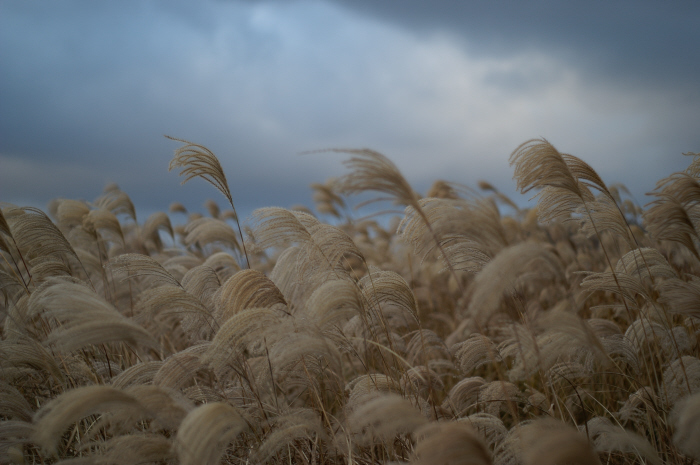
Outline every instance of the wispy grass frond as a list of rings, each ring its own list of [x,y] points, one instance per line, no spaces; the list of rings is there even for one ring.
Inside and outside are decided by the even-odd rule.
[[[12,419],[27,421],[31,419],[32,415],[32,407],[17,389],[1,380],[0,381],[0,415]]]
[[[103,208],[98,209],[94,209],[89,212],[83,222],[83,224],[87,229],[99,231],[103,235],[103,239],[108,240],[123,246],[124,244],[124,234],[118,219],[115,214],[108,210]]]
[[[29,310],[31,315],[40,315],[45,309],[46,315],[56,319],[61,324],[48,335],[47,344],[53,344],[61,351],[72,351],[93,344],[124,341],[139,346],[154,348],[159,346],[145,329],[124,317],[110,304],[84,285],[57,280],[48,282],[41,288],[32,294],[29,300]]]
[[[397,234],[414,246],[416,253],[426,259],[429,253],[437,247],[433,235],[437,237],[447,256],[456,269],[471,271],[478,271],[491,257],[508,244],[499,213],[495,204],[487,199],[471,202],[460,199],[425,198],[418,201],[428,222],[411,206],[407,207],[405,214],[397,230]]]
[[[448,422],[446,423],[431,423],[421,428],[414,433],[417,438],[417,442],[415,450],[415,458],[410,462],[414,465],[443,464],[460,465],[491,465],[491,454],[483,441],[474,430],[465,423]]]
[[[54,216],[60,226],[69,229],[83,224],[84,218],[90,213],[90,207],[86,202],[77,200],[67,199],[62,199],[54,201],[54,205],[51,205],[49,209],[55,211]]]
[[[202,362],[210,365],[218,373],[223,372],[237,362],[239,358],[252,342],[259,340],[259,335],[282,321],[278,311],[266,308],[248,308],[235,314],[228,318],[215,335],[202,357]]]
[[[25,257],[29,259],[47,256],[54,256],[59,259],[66,260],[70,255],[80,262],[78,256],[70,243],[54,223],[39,209],[32,207],[8,209],[5,213],[12,230],[12,236]]]
[[[174,158],[169,165],[169,172],[177,168],[181,169],[179,175],[186,177],[182,182],[183,185],[194,178],[199,177],[212,185],[218,190],[232,203],[232,198],[226,178],[225,174],[218,159],[210,150],[203,146],[181,139],[165,136],[167,138],[185,144],[184,146],[175,150]]]
[[[181,464],[186,465],[213,465],[219,462],[230,442],[234,440],[238,434],[244,430],[247,426],[245,421],[235,408],[227,404],[218,402],[199,406],[187,415],[180,426],[175,440],[177,454]]]
[[[548,200],[550,208],[539,213],[546,216],[544,220],[556,213],[558,217],[564,210],[562,206],[564,202],[576,202],[572,199],[591,200],[592,196],[588,187],[577,180],[561,153],[557,150],[550,143],[543,139],[533,139],[522,144],[511,154],[510,161],[511,166],[515,164],[514,177],[522,194],[534,189],[551,189],[537,194]],[[563,199],[560,203],[551,197],[562,191],[571,194],[572,198]]]
[[[700,383],[700,261],[691,249],[700,250],[700,185],[696,155],[689,170],[660,180],[651,205],[639,207],[622,185],[608,188],[589,165],[537,139],[518,147],[511,157],[520,190],[540,192],[537,209],[520,210],[489,183],[479,183],[487,198],[462,185],[438,180],[422,200],[385,156],[368,150],[349,151],[349,175],[316,188],[318,210],[334,216],[332,226],[304,207],[257,209],[245,239],[257,249],[242,272],[243,239],[226,223],[238,215],[207,200],[204,215],[193,211],[176,225],[161,211],[139,226],[130,198],[113,185],[95,202],[55,200],[48,207],[53,222],[37,209],[0,206],[0,463],[114,464],[149,463],[252,463],[321,465],[399,463],[492,463],[499,465],[689,463],[700,459],[696,445]],[[203,177],[230,199],[229,186],[214,155],[202,146],[185,142],[170,166],[182,170],[184,180]],[[340,195],[367,191],[405,207],[404,221],[352,220]]]
[[[203,367],[202,357],[209,348],[210,343],[207,341],[189,347],[168,357],[160,367],[153,378],[153,384],[160,386],[175,389],[180,389],[190,383],[196,382],[195,377],[198,370]]]
[[[196,297],[179,287],[167,285],[150,289],[142,292],[135,308],[135,321],[146,327],[152,326],[152,322],[161,320],[170,321],[169,328],[175,322],[179,321],[183,328],[190,334],[199,335],[202,331],[213,333],[218,326],[213,313]]]
[[[451,388],[443,404],[443,407],[454,413],[456,417],[461,417],[477,403],[481,389],[485,384],[485,380],[479,376],[475,376],[462,379]]]
[[[159,232],[162,231],[168,234],[174,240],[174,231],[169,217],[163,212],[155,212],[149,216],[142,226],[141,234],[144,240],[150,241],[155,245],[157,250],[161,250],[163,246],[160,237]]]
[[[457,359],[461,371],[465,374],[471,374],[481,366],[493,363],[501,362],[502,358],[496,344],[486,336],[481,334],[473,334],[470,338],[463,342],[459,343],[452,347],[456,361]]]
[[[526,425],[522,429],[522,435],[523,453],[526,465],[556,465],[560,464],[593,465],[600,465],[600,461],[597,455],[590,446],[585,434],[578,431],[558,421],[551,419],[542,419]]]
[[[687,173],[692,176],[696,178],[700,178],[700,153],[687,152],[682,154],[693,158],[689,166],[685,171]]]
[[[311,409],[295,409],[290,412],[275,418],[272,432],[265,438],[255,454],[255,459],[260,463],[268,463],[279,452],[284,453],[289,444],[293,444],[297,441],[305,440],[310,441],[319,438],[326,439],[326,433],[318,413]]]
[[[94,203],[96,207],[106,209],[116,215],[124,214],[128,215],[135,223],[137,221],[135,208],[129,196],[124,192],[115,186],[114,188],[105,190],[104,194],[97,198]]]
[[[128,253],[117,256],[111,259],[107,266],[116,273],[126,273],[125,280],[141,277],[148,277],[156,285],[170,285],[180,287],[180,283],[159,263],[154,259],[146,255],[132,253]]]
[[[700,279],[693,277],[688,281],[685,281],[675,278],[668,279],[658,284],[658,289],[660,293],[659,302],[666,304],[669,311],[673,313],[687,314],[696,318],[700,318],[700,308],[697,303],[700,302]]]
[[[514,178],[522,194],[534,189],[538,189],[538,216],[541,222],[549,222],[558,219],[569,219],[572,214],[582,214],[584,219],[584,231],[599,238],[602,231],[608,230],[622,238],[630,248],[635,248],[636,243],[622,211],[616,203],[615,197],[592,167],[575,156],[561,153],[545,139],[534,139],[521,144],[511,155],[510,164],[515,166]],[[590,189],[601,192],[597,201]]]
[[[469,425],[472,428],[484,439],[490,448],[495,448],[504,440],[508,432],[508,431],[502,420],[498,417],[485,413],[476,413],[457,420]]]
[[[586,431],[597,452],[603,452],[609,454],[613,452],[617,452],[630,455],[641,461],[655,465],[661,465],[663,462],[657,453],[648,441],[643,437],[612,423],[611,420],[605,417],[594,417],[588,421]]]
[[[603,231],[608,231],[617,239],[622,239],[628,248],[633,249],[637,246],[634,237],[628,224],[621,210],[618,206],[614,198],[608,194],[600,194],[593,200],[586,202],[585,205],[580,205],[575,212],[581,219],[581,231],[590,237],[594,236]]]
[[[363,446],[368,446],[378,442],[392,442],[397,435],[413,433],[418,428],[426,424],[427,420],[418,409],[407,400],[396,394],[381,394],[359,406],[350,414],[347,420],[347,428],[353,435],[353,442]]]
[[[90,457],[97,463],[120,464],[161,463],[169,463],[177,458],[173,450],[173,441],[159,434],[154,434],[144,433],[142,434],[131,434],[118,436],[110,439],[100,444],[104,451],[96,457]]]
[[[221,324],[225,322],[232,316],[247,308],[269,308],[276,304],[286,305],[286,301],[284,297],[273,281],[259,271],[255,270],[241,270],[226,281],[221,287],[219,291],[218,314]]]
[[[368,149],[355,150],[351,149],[334,149],[331,151],[351,155],[350,159],[344,161],[343,164],[352,170],[350,173],[338,179],[339,190],[345,194],[356,194],[366,191],[375,191],[387,194],[395,205],[410,205],[417,209],[421,209],[417,203],[419,198],[393,162],[381,153]]]
[[[253,236],[255,241],[255,248],[259,250],[265,250],[272,247],[284,247],[294,244],[302,244],[311,240],[311,234],[308,229],[321,224],[314,217],[303,212],[293,211],[277,207],[266,207],[254,211],[252,215]]]
[[[700,431],[700,393],[685,399],[677,404],[672,413],[672,421],[675,428],[675,432],[673,438],[674,442],[683,453],[696,460],[700,460],[700,442],[697,441],[697,432]]]
[[[410,287],[404,278],[397,273],[390,271],[384,271],[376,269],[370,269],[366,276],[361,279],[359,284],[363,294],[371,309],[375,312],[382,312],[383,306],[390,305],[394,305],[403,310],[408,312],[413,318],[417,318],[417,305],[415,297]]]
[[[233,210],[236,220],[243,250],[248,267],[250,269],[250,264],[244,241],[243,235],[226,177],[218,159],[210,150],[201,145],[192,143],[185,140],[165,136],[170,139],[186,144],[175,151],[174,157],[169,166],[169,171],[175,168],[181,168],[180,176],[186,176],[182,183],[183,184],[196,177],[200,177],[212,185],[226,197]]]
[[[351,316],[358,315],[362,312],[362,304],[359,297],[357,287],[355,284],[347,280],[336,279],[327,281],[319,286],[307,300],[307,314],[311,320],[322,329],[332,327]]]
[[[209,244],[216,243],[222,244],[228,247],[232,250],[238,251],[242,250],[234,230],[228,224],[221,220],[214,218],[205,217],[189,222],[185,227],[185,245],[192,245],[197,244],[200,248]]]
[[[473,283],[474,292],[468,307],[468,315],[473,318],[482,329],[491,317],[500,309],[504,296],[513,295],[521,284],[531,280],[557,280],[562,276],[563,272],[560,260],[552,253],[551,249],[538,243],[523,242],[504,249],[485,266],[476,276]],[[517,309],[510,309],[511,315],[516,316]]]
[[[221,281],[214,267],[206,264],[191,267],[181,280],[181,284],[186,291],[199,299],[204,305],[209,305],[213,303],[213,297],[216,292],[221,286]]]
[[[64,382],[64,374],[58,362],[48,350],[36,340],[25,336],[12,336],[0,342],[0,369],[9,376],[9,372],[14,368],[19,369],[23,367],[30,367],[38,371],[50,374],[56,381],[60,383]]]
[[[140,411],[141,405],[135,397],[114,387],[94,385],[72,389],[57,397],[38,410],[34,418],[35,428],[33,438],[33,442],[42,447],[52,455],[56,454],[58,445],[65,430],[73,423],[87,416],[111,411],[124,409],[136,412]]]
[[[653,238],[659,241],[667,241],[679,243],[686,247],[696,258],[700,258],[696,245],[700,239],[697,231],[689,213],[681,202],[674,196],[666,192],[654,192],[657,199],[650,203],[649,207],[643,214],[644,222]]]
[[[117,376],[111,379],[110,383],[113,387],[122,389],[132,386],[152,383],[155,376],[163,365],[163,361],[152,361],[137,363],[122,372]]]
[[[10,420],[0,421],[0,462],[5,463],[20,463],[24,462],[23,451],[24,446],[30,444],[34,428],[32,424],[24,421]]]

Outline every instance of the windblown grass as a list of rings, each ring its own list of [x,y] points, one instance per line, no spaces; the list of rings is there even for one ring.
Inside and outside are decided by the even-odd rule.
[[[171,165],[189,180],[203,177],[227,198],[231,211],[208,201],[209,216],[191,214],[186,224],[174,226],[166,212],[158,212],[139,224],[130,197],[112,185],[92,203],[63,199],[52,201],[47,211],[4,204],[0,212],[0,463],[196,464],[293,463],[314,464],[623,464],[700,463],[700,156],[693,154],[689,170],[662,178],[645,208],[629,201],[622,186],[607,186],[590,165],[542,140],[526,141],[510,156],[519,190],[536,192],[538,207],[525,211],[485,181],[479,184],[483,194],[438,180],[425,198],[416,193],[390,160],[371,150],[339,150],[349,155],[347,176],[314,185],[316,212],[269,207],[258,210],[241,227],[224,173],[215,155],[203,146],[182,140]],[[405,208],[404,219],[388,228],[371,219],[352,220],[344,196],[370,191]],[[174,202],[170,212],[187,213],[182,205]],[[167,247],[160,235],[171,235],[173,246]]]

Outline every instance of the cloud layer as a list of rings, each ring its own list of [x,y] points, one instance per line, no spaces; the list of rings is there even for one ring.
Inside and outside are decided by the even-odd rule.
[[[166,170],[176,144],[161,137],[165,133],[207,145],[221,158],[236,202],[243,213],[259,206],[310,203],[308,184],[342,172],[338,155],[321,154],[297,155],[301,151],[332,147],[370,147],[390,155],[417,189],[425,190],[436,177],[469,184],[485,178],[508,193],[514,190],[507,158],[514,148],[529,138],[544,136],[561,149],[586,159],[608,182],[624,181],[639,198],[661,176],[683,168],[687,161],[679,153],[699,150],[700,92],[692,78],[698,75],[697,28],[689,28],[688,5],[671,12],[660,3],[623,4],[614,12],[607,6],[597,15],[582,3],[566,8],[542,1],[526,11],[515,1],[505,10],[450,5],[424,10],[419,2],[310,2],[212,2],[208,3],[124,1],[117,4],[85,2],[52,3],[4,2],[0,19],[0,102],[0,201],[43,206],[53,197],[95,198],[106,181],[117,182],[143,210],[163,209],[175,199],[195,209],[208,197],[222,200],[204,183],[178,187],[177,175]]]

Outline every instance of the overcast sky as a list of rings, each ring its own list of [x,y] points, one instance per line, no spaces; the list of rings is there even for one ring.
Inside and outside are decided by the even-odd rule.
[[[642,204],[658,179],[688,166],[683,152],[700,150],[700,1],[620,1],[419,1],[415,0],[237,1],[190,2],[186,1],[54,2],[0,0],[0,201],[43,207],[56,197],[95,199],[109,181],[118,183],[143,213],[166,209],[173,200],[199,210],[208,197],[223,205],[223,197],[206,183],[196,180],[181,188],[177,174],[166,170],[177,144],[162,137],[166,134],[206,145],[221,159],[237,208],[245,214],[260,206],[311,204],[310,184],[344,173],[339,154],[298,155],[303,151],[335,147],[376,149],[390,157],[421,193],[437,178],[473,185],[483,178],[509,194],[516,192],[508,157],[521,142],[543,136],[561,150],[587,160],[608,183],[623,182]]]

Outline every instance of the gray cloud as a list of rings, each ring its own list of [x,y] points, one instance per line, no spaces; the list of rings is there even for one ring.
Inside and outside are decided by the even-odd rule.
[[[89,2],[50,3],[4,2],[0,19],[0,102],[0,200],[44,206],[53,197],[95,198],[106,181],[117,182],[145,212],[163,208],[176,199],[195,209],[208,197],[221,201],[218,193],[202,182],[179,187],[176,173],[167,173],[167,165],[177,144],[162,138],[165,133],[209,146],[221,159],[241,214],[259,206],[310,203],[309,184],[343,172],[337,154],[296,155],[300,151],[331,147],[372,147],[391,156],[418,190],[425,190],[436,177],[470,184],[483,177],[507,192],[515,191],[506,158],[526,138],[546,136],[562,150],[581,156],[598,169],[606,180],[626,182],[639,198],[660,176],[682,168],[686,162],[679,154],[700,146],[696,125],[700,115],[700,101],[687,73],[696,65],[687,46],[663,57],[649,51],[650,71],[639,53],[620,58],[632,37],[612,41],[616,20],[623,35],[634,21],[610,14],[604,19],[579,9],[564,14],[556,4],[544,16],[543,3],[530,12],[513,3],[505,14],[483,3],[481,16],[458,4],[428,12],[412,1],[395,10],[339,2],[238,3],[124,2],[118,4]],[[673,27],[678,15],[663,11],[648,33],[666,46],[697,33],[684,29],[669,39],[660,33]],[[649,21],[649,4],[644,3],[632,16]],[[584,16],[577,25],[563,26],[573,12]],[[602,25],[602,32],[585,31],[593,23]],[[600,52],[606,36],[612,46]],[[653,38],[641,38],[649,50]]]
[[[694,1],[662,2],[654,0],[590,1],[575,1],[537,0],[525,2],[514,0],[466,2],[455,0],[428,2],[417,0],[388,0],[379,2],[370,0],[332,0],[351,10],[422,32],[447,32],[462,38],[473,53],[510,55],[526,50],[542,50],[566,60],[590,76],[620,79],[628,85],[690,85],[697,92],[697,77],[700,67],[698,48],[700,41],[700,30],[697,26],[697,19],[700,15],[700,4]]]

